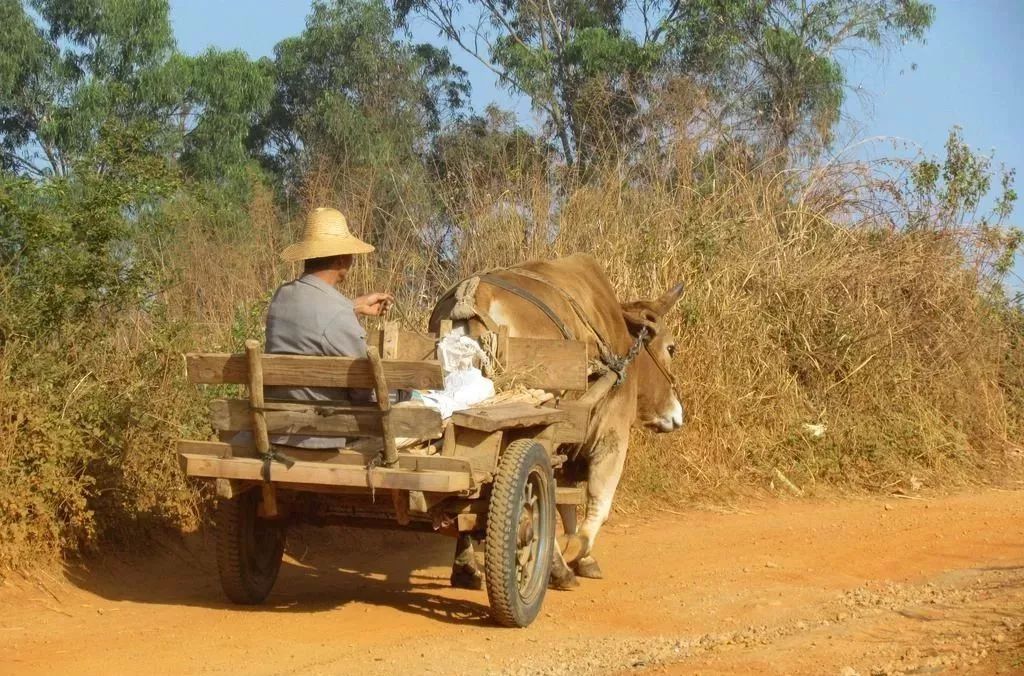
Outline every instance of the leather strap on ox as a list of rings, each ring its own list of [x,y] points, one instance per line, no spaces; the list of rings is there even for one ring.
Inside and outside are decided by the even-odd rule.
[[[522,287],[494,275],[485,273],[479,277],[481,281],[503,289],[520,297],[529,302],[543,312],[556,326],[566,340],[575,340],[575,336],[571,330],[554,311],[552,308],[535,295]],[[519,270],[509,270],[509,272],[520,274]]]
[[[600,359],[603,366],[616,375],[616,381],[615,386],[619,386],[625,379],[628,368],[650,336],[650,330],[646,327],[642,328],[628,351],[625,355],[619,355],[612,349],[610,345],[578,301],[563,289],[544,277],[532,271],[521,268],[510,268],[506,272],[522,276],[543,284],[550,288],[563,297],[577,316],[587,327],[593,335],[598,347]]]

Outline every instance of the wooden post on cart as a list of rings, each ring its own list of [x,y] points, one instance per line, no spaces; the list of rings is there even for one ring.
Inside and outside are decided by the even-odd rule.
[[[257,451],[263,456],[270,452],[270,447],[268,431],[264,409],[264,401],[262,359],[262,353],[259,341],[251,339],[245,342],[248,369],[248,385],[250,408],[252,419],[252,433]],[[268,517],[276,517],[278,513],[275,486],[270,482],[265,480],[262,484],[262,497],[264,514]]]
[[[384,466],[389,467],[395,466],[398,461],[396,441],[393,433],[390,416],[391,411],[390,396],[383,370],[383,366],[378,349],[374,346],[367,346],[367,356],[370,361],[374,378],[376,399],[381,415],[380,419],[384,452]],[[398,523],[406,526],[410,521],[408,513],[408,491],[397,489],[392,489],[392,497]]]
[[[379,352],[376,346],[368,346],[367,355],[370,361],[374,379],[374,387],[378,408],[381,414],[381,426],[384,448],[384,465],[388,467],[394,466],[398,460],[395,438],[392,432],[390,416],[391,409],[389,393]]]

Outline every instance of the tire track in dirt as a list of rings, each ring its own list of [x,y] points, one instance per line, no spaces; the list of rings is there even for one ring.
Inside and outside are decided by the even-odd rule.
[[[151,671],[167,673],[392,673],[396,672],[550,674],[630,673],[685,674],[695,673],[884,674],[937,672],[1020,673],[1024,665],[1024,491],[991,490],[902,502],[865,499],[748,502],[733,513],[694,510],[669,519],[616,516],[605,529],[596,550],[608,579],[584,582],[576,592],[549,592],[541,617],[527,630],[505,630],[489,623],[485,593],[451,589],[446,585],[452,542],[443,538],[401,533],[302,530],[290,538],[290,556],[266,607],[242,609],[225,604],[218,587],[209,538],[195,535],[144,558],[108,559],[33,580],[8,579],[0,589],[0,647],[5,673],[97,673]]]

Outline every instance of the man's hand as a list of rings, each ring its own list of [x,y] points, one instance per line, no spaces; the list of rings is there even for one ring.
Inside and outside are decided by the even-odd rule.
[[[394,295],[384,292],[375,292],[357,298],[353,301],[354,309],[357,315],[372,316],[381,316],[385,314],[394,302]]]

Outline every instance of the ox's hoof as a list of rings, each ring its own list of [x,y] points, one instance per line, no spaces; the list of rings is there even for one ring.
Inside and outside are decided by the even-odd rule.
[[[603,579],[603,573],[597,561],[591,556],[585,556],[576,561],[573,565],[574,573],[581,577],[589,579]]]
[[[575,562],[578,558],[582,556],[586,548],[586,543],[580,535],[576,534],[560,535],[555,541],[562,555],[563,560],[569,563]]]
[[[555,590],[561,590],[565,591],[574,589],[580,586],[575,574],[568,567],[561,573],[552,570],[548,587]]]
[[[472,590],[479,590],[483,589],[484,583],[484,576],[475,566],[464,564],[454,566],[450,578],[451,587]]]

